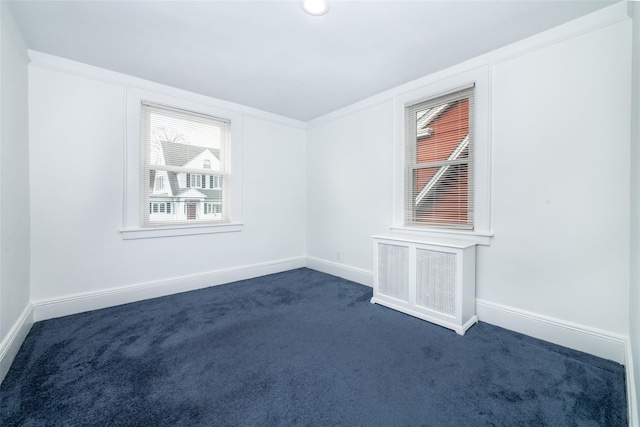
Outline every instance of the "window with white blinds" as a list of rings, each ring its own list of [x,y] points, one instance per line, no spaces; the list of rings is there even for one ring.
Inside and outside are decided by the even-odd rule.
[[[143,223],[146,227],[178,224],[221,223],[229,221],[229,135],[230,121],[170,107],[143,102],[141,108],[141,139],[143,147],[143,166],[141,170]]]
[[[463,89],[405,107],[405,189],[404,200],[405,224],[409,226],[423,226],[467,230],[474,230],[474,125],[474,87],[468,87]]]

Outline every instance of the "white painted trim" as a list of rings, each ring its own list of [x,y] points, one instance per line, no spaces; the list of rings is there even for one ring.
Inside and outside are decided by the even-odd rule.
[[[308,268],[339,277],[367,286],[372,287],[373,285],[373,273],[370,271],[358,268],[313,257],[307,256],[305,266]]]
[[[207,224],[164,227],[148,228],[129,228],[120,230],[123,240],[140,239],[162,237],[169,237],[191,235],[219,233],[236,232],[242,231],[243,223]]]
[[[34,322],[34,317],[33,306],[29,303],[25,308],[4,339],[0,344],[0,383],[3,381],[11,366],[21,346],[29,332]]]
[[[637,396],[637,390],[635,382],[634,367],[631,342],[628,337],[625,343],[626,350],[625,357],[625,369],[627,392],[628,421],[628,425],[632,427],[636,427],[640,426],[640,419],[638,415]]]
[[[442,70],[431,73],[423,77],[375,95],[307,122],[306,128],[311,129],[390,100],[397,96],[434,83],[446,78],[483,66],[500,63],[567,40],[577,36],[609,26],[629,19],[626,2],[622,1],[590,14],[535,35]]]
[[[244,266],[236,267],[154,281],[104,289],[97,291],[72,294],[61,297],[37,300],[32,302],[34,311],[34,322],[129,303],[233,282],[304,267],[305,263],[305,256],[292,258],[276,260]]]
[[[389,233],[374,235],[372,237],[375,241],[379,239],[409,243],[423,244],[437,246],[441,246],[449,248],[464,249],[475,245],[477,243],[458,239],[446,239],[441,236],[435,237],[436,238],[416,233],[410,234]]]
[[[113,71],[36,51],[29,50],[28,53],[32,66],[48,69],[54,71],[67,73],[78,77],[91,79],[118,85],[136,87],[170,96],[184,99],[194,102],[210,105],[272,122],[281,124],[299,129],[305,129],[305,123],[301,121],[282,116],[239,104],[180,89]]]
[[[609,360],[624,364],[626,356],[626,337],[613,333],[522,310],[483,300],[476,299],[476,310],[479,321],[488,323],[566,347],[581,351]]]
[[[438,239],[453,239],[480,245],[489,246],[494,235],[492,232],[470,232],[459,230],[422,229],[414,227],[390,227],[390,230],[394,233],[419,235],[427,239],[431,238]]]

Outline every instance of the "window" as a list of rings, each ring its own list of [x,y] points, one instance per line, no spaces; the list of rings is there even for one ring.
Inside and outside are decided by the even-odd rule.
[[[154,186],[155,191],[159,191],[164,189],[164,181],[163,176],[156,176],[155,180],[155,184]]]
[[[420,86],[396,96],[394,100],[394,128],[393,223],[391,229],[398,232],[418,233],[425,237],[457,239],[489,246],[493,234],[491,230],[490,186],[490,71],[488,65],[471,69],[459,70],[448,77],[436,76],[422,79]]]
[[[219,204],[213,203],[205,203],[204,208],[204,214],[207,215],[219,215],[221,212],[221,207]]]
[[[194,188],[205,188],[205,183],[204,176],[200,174],[187,174],[187,179],[189,183],[189,187]]]
[[[436,227],[474,230],[473,165],[473,155],[474,139],[473,130],[474,104],[473,87],[410,105],[405,108],[405,160],[406,164],[405,179],[405,224],[416,226],[426,225]]]
[[[172,214],[173,210],[173,203],[169,202],[150,202],[149,205],[149,212],[150,216],[153,216],[153,214],[161,213],[162,214]]]
[[[126,90],[126,123],[127,129],[124,176],[123,223],[121,234],[124,240],[242,231],[242,216],[243,116],[241,112],[219,107],[216,100],[166,88],[164,92],[128,86]],[[204,202],[219,203],[220,214],[216,216],[203,216],[203,206]],[[191,187],[187,174],[201,175],[200,186]],[[169,214],[165,204],[165,212],[161,214],[159,204],[153,216],[153,203],[172,203]],[[155,191],[156,176],[163,176],[163,190]],[[211,187],[211,175],[220,175],[219,187]],[[192,136],[196,129],[213,129],[211,132],[195,132],[198,136]],[[212,146],[216,142],[219,137],[220,147]]]
[[[209,177],[210,184],[210,188],[221,188],[222,184],[222,176],[214,175]]]
[[[142,182],[148,182],[151,177],[155,177],[155,189],[144,187],[143,192],[144,204],[150,204],[151,209],[144,219],[144,224],[148,226],[168,225],[201,221],[228,221],[226,204],[228,188],[221,186],[206,186],[208,175],[203,174],[204,170],[216,171],[222,177],[228,174],[228,145],[229,121],[160,105],[144,102],[142,106],[142,132],[143,152],[145,164],[142,173]],[[197,212],[202,203],[217,205],[219,215],[202,218]],[[157,190],[165,186],[162,174],[167,177],[168,185],[172,187],[168,192],[171,197],[171,203],[178,205],[178,209],[172,209],[167,202],[156,200],[161,197],[167,199],[167,194],[157,194]],[[180,174],[186,174],[186,189],[179,186]]]

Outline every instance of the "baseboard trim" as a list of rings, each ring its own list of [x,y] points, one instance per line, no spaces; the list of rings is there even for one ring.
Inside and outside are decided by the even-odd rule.
[[[488,323],[566,347],[581,351],[622,364],[626,363],[626,337],[612,333],[580,325],[506,306],[479,299],[476,299],[476,310],[479,320]]]
[[[640,425],[640,419],[638,415],[637,396],[637,392],[635,380],[632,345],[630,339],[627,339],[625,343],[626,350],[625,357],[625,368],[627,392],[628,412],[628,426],[636,426],[636,427]]]
[[[194,290],[290,270],[305,267],[305,257],[296,257],[255,264],[160,280],[104,289],[98,291],[72,294],[62,297],[37,300],[32,302],[34,311],[34,321],[39,321],[134,302]]]
[[[318,271],[336,276],[371,287],[373,286],[373,273],[370,271],[342,264],[313,257],[306,257],[306,267]]]
[[[12,364],[21,346],[29,332],[34,322],[33,310],[33,306],[29,303],[25,308],[10,330],[5,339],[0,342],[0,383],[2,383]]]

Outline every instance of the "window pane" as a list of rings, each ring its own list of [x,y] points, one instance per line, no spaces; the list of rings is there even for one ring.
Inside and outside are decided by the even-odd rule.
[[[461,149],[459,153],[455,150],[463,143],[469,132],[469,99],[465,99],[452,102],[444,103],[416,112],[416,163],[420,164],[444,161],[453,158],[468,158],[468,150]]]
[[[199,169],[203,168],[220,170],[220,153],[223,130],[223,124],[201,119],[197,116],[190,118],[188,113],[177,113],[169,110],[164,111],[160,108],[148,107],[149,157],[149,165],[167,165],[191,167]]]
[[[213,203],[221,206],[226,197],[214,177],[227,173],[227,166],[228,122],[193,113],[152,105],[143,104],[146,151],[145,157],[146,163],[144,180],[150,184],[144,188],[144,201],[158,204],[150,212],[146,223],[157,223],[184,222],[203,219],[216,221],[225,220],[224,214],[213,215]],[[209,213],[207,219],[202,216]]]
[[[414,170],[413,174],[414,190],[412,194],[413,218],[409,218],[410,222],[436,225],[441,224],[449,224],[465,226],[470,223],[471,215],[469,208],[469,194],[468,190],[469,182],[469,164],[459,164],[439,167],[423,168]]]
[[[408,225],[420,225],[472,230],[474,205],[473,167],[474,89],[470,87],[406,107],[405,112],[405,209],[405,220]]]
[[[146,181],[150,184],[148,191],[150,192],[150,195],[156,195],[154,196],[162,195],[166,196],[172,194],[172,187],[177,187],[178,183],[176,174],[171,172],[159,170],[151,170],[147,173],[149,174]]]

